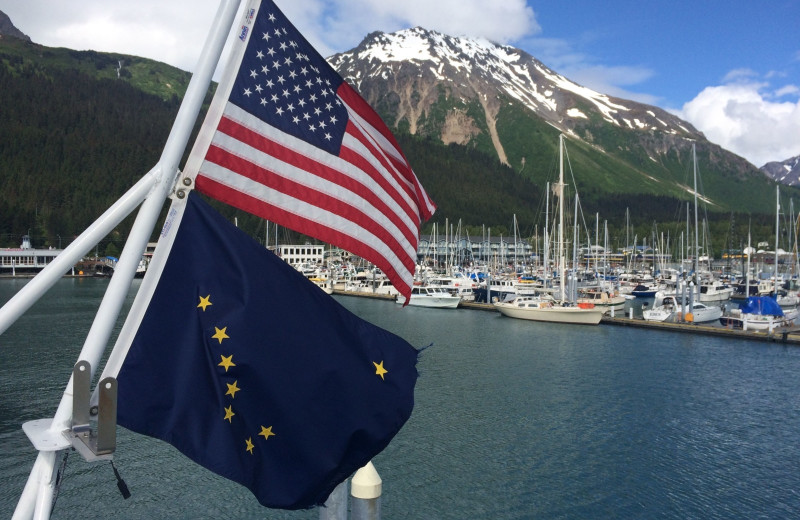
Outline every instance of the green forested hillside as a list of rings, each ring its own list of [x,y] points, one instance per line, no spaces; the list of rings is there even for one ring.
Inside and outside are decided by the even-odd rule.
[[[46,76],[38,67],[22,65],[12,70],[0,66],[0,93],[3,110],[0,128],[0,237],[18,236],[29,231],[40,240],[37,246],[58,244],[54,241],[59,234],[63,240],[79,233],[126,190],[138,176],[148,171],[157,161],[179,105],[177,99],[165,101],[121,81],[94,78],[77,70],[48,69]]]
[[[34,247],[65,246],[157,162],[188,81],[188,74],[160,63],[130,57],[56,49],[5,39],[0,43],[0,247],[18,247],[22,234],[31,233]],[[510,235],[514,215],[524,236],[532,236],[544,226],[545,183],[556,181],[556,131],[550,127],[524,128],[516,125],[511,117],[499,131],[516,132],[519,142],[528,145],[524,169],[517,155],[509,168],[477,147],[445,146],[441,142],[402,133],[397,137],[416,172],[438,206],[437,214],[423,230],[428,231],[434,223],[462,223],[462,230],[478,237],[484,228],[492,228],[492,236]],[[582,166],[588,163],[584,144],[570,141],[568,149],[587,227],[594,233],[595,215],[608,222],[612,246],[624,242],[627,210],[633,226],[629,236],[651,237],[663,232],[675,238],[685,229],[685,204],[673,193],[634,194],[612,184],[620,179],[594,179]],[[750,215],[746,207],[732,218],[731,211],[706,211],[715,252],[724,247],[739,247],[750,223],[755,239],[774,241],[774,214]],[[220,205],[220,210],[248,232],[264,239],[264,221]],[[130,218],[100,244],[99,252],[119,250],[132,222]],[[574,193],[573,179],[568,177],[570,204]],[[301,237],[284,236],[280,240],[297,240]],[[126,62],[117,75],[120,58]],[[784,224],[784,237],[792,226]]]

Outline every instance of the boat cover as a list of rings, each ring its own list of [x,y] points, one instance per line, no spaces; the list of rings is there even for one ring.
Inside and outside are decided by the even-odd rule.
[[[776,300],[768,296],[760,296],[758,297],[749,297],[744,305],[741,306],[741,312],[748,314],[771,315],[780,316],[784,315],[783,311],[776,301]]]

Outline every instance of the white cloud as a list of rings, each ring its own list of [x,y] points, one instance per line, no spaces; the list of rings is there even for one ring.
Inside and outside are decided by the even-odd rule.
[[[749,81],[759,76],[754,70],[747,68],[738,68],[740,69],[735,69],[728,72],[723,79],[723,83],[727,83],[739,81]]]
[[[800,154],[800,100],[796,98],[799,91],[795,85],[787,85],[771,91],[768,84],[746,81],[706,88],[684,106],[678,115],[691,123],[711,141],[745,158],[758,167],[772,161],[781,161]],[[779,100],[793,94],[794,100]],[[741,73],[728,76],[742,78]]]
[[[353,48],[370,32],[377,30],[390,32],[411,26],[420,26],[456,36],[465,35],[523,47],[554,70],[583,85],[603,93],[655,105],[660,104],[657,97],[632,91],[654,75],[652,68],[635,66],[605,66],[595,58],[576,50],[575,44],[565,40],[539,37],[541,30],[534,11],[524,0],[409,0],[403,2],[387,2],[383,0],[275,0],[303,34],[325,56]],[[83,0],[79,2],[54,2],[50,0],[0,0],[0,9],[10,16],[14,24],[36,42],[45,45],[139,55],[163,61],[186,70],[193,70],[219,5],[219,0],[177,0],[170,2],[159,0]],[[800,87],[785,83],[773,88],[765,82],[760,83],[754,70],[744,68],[731,71],[720,86],[708,87],[676,113],[705,133],[708,138],[759,166],[769,161],[786,159],[800,153]],[[776,85],[786,75],[775,71],[760,77]]]
[[[571,68],[569,67],[559,72],[571,80],[601,93],[652,105],[656,105],[659,100],[656,96],[633,92],[623,87],[641,83],[651,78],[655,74],[652,70],[643,67],[621,66],[612,67],[597,65]]]
[[[460,35],[479,36],[502,43],[506,43],[539,31],[532,8],[528,7],[524,0],[407,0],[403,2],[387,2],[383,0],[333,0],[340,8],[336,10],[342,16],[341,20],[346,26],[353,22],[355,15],[356,25],[365,27],[367,31],[378,30],[391,30],[411,26],[419,26],[456,36]]]
[[[787,85],[776,90],[774,94],[776,98],[781,98],[781,97],[794,95],[796,96],[800,95],[800,88],[794,85]]]
[[[574,44],[564,39],[535,37],[523,39],[521,46],[552,70],[583,86],[604,94],[657,106],[661,100],[658,96],[634,91],[629,88],[641,84],[654,77],[655,71],[649,67],[628,65],[610,66],[600,64],[596,58],[576,50]]]
[[[310,39],[320,53],[326,56],[353,48],[368,34],[374,31],[392,32],[409,27],[419,26],[454,36],[484,37],[498,43],[508,43],[540,31],[534,12],[523,0],[423,0],[407,0],[403,2],[388,2],[381,0],[305,0],[294,3],[284,0],[279,0],[280,6],[302,33],[319,36],[316,41]],[[309,3],[319,4],[310,8]]]
[[[139,0],[135,2],[124,2],[116,0],[83,0],[79,2],[54,2],[50,0],[0,0],[0,10],[8,14],[15,26],[30,37],[34,42],[47,46],[138,55],[162,61],[189,71],[195,66],[207,32],[211,26],[219,4],[218,0],[196,0],[192,2],[164,2],[160,0]]]
[[[11,17],[13,23],[36,42],[45,45],[131,54],[153,58],[187,70],[194,68],[207,32],[219,5],[219,0],[197,0],[187,1],[139,0],[132,2],[117,0],[83,0],[79,2],[54,2],[50,0],[0,0],[0,9]],[[540,31],[534,12],[523,0],[407,0],[403,2],[387,2],[383,0],[274,0],[295,25],[324,56],[348,50],[358,44],[368,33],[378,30],[390,32],[412,26],[420,26],[453,35],[482,36],[501,43],[508,43]]]

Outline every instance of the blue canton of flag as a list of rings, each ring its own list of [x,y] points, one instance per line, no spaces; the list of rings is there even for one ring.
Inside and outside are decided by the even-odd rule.
[[[278,9],[271,9],[257,18],[229,99],[234,104],[283,131],[332,154],[338,154],[348,121],[348,112],[336,93],[343,80],[311,46]],[[262,7],[269,9],[270,5],[265,2]]]
[[[264,506],[296,510],[322,504],[337,485],[383,450],[411,415],[418,352],[399,337],[358,318],[292,268],[221,217],[195,194],[190,192],[167,260],[118,376],[118,423],[126,428],[167,441],[197,463],[250,489]]]

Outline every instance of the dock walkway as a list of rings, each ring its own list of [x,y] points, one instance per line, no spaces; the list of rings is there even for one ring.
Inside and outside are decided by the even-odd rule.
[[[689,323],[652,322],[637,318],[618,316],[612,317],[604,314],[600,324],[619,326],[624,326],[683,333],[689,333],[709,335],[734,339],[738,339],[773,342],[800,345],[800,326],[786,327],[776,327],[772,332],[735,329],[701,324]],[[390,295],[338,290],[334,290],[333,294],[345,296],[353,296],[394,301],[395,297]],[[493,305],[484,303],[462,302],[459,307],[463,309],[497,312]]]

